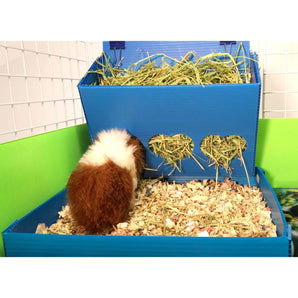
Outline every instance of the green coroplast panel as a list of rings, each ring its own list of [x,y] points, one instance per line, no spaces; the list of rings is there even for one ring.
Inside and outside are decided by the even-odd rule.
[[[298,118],[291,118],[289,119],[260,119],[259,124],[256,157],[256,166],[263,168],[270,183],[273,188],[298,188]]]
[[[6,143],[0,145],[0,233],[16,219],[20,218],[65,187],[69,175],[76,165],[80,157],[86,150],[90,142],[88,131],[86,124],[59,130],[15,141]],[[0,234],[0,256],[4,256],[2,234]]]

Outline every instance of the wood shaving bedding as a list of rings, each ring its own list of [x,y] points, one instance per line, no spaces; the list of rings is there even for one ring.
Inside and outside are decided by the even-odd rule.
[[[276,237],[276,228],[271,219],[271,210],[267,207],[262,194],[258,187],[243,186],[227,178],[222,182],[217,182],[217,187],[214,180],[192,181],[180,184],[164,182],[159,179],[142,179],[136,192],[135,207],[129,214],[128,222],[119,223],[113,231],[106,234],[117,235],[192,236],[206,237],[210,236],[227,237]],[[47,234],[86,234],[83,227],[76,226],[72,220],[68,204],[59,213],[59,220],[48,228],[39,224],[37,232]]]

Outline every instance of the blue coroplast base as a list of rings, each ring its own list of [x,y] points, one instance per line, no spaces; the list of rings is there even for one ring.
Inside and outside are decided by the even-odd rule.
[[[291,256],[291,236],[282,213],[280,205],[265,176],[261,169],[257,169],[256,177],[259,182],[258,185],[264,194],[267,205],[272,209],[272,219],[277,227],[277,237],[195,237],[173,236],[139,236],[85,235],[65,235],[35,234],[36,227],[40,223],[44,223],[48,226],[56,222],[58,218],[58,211],[67,203],[66,198],[66,190],[64,190],[34,210],[23,218],[10,225],[3,233],[6,256],[13,257],[34,257],[38,256],[43,257],[51,256],[62,257],[78,257],[82,256],[103,257],[109,256],[112,257],[286,257]]]

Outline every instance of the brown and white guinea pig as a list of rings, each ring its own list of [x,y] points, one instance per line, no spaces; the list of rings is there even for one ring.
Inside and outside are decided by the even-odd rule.
[[[109,130],[104,130],[97,134],[96,139],[79,161],[77,166],[70,176],[67,185],[67,194],[71,215],[75,222],[80,225],[85,227],[87,233],[94,234],[105,232],[111,230],[113,226],[125,220],[128,215],[129,210],[133,208],[134,192],[136,188],[144,166],[143,147],[141,143],[137,138],[132,136],[125,130],[113,129]]]

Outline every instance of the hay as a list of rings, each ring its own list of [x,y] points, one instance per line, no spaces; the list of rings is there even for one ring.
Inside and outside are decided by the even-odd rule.
[[[98,75],[98,82],[93,83],[100,85],[187,85],[226,84],[234,84],[249,83],[251,78],[249,67],[247,65],[250,58],[246,57],[242,43],[241,42],[234,56],[228,53],[212,53],[198,58],[194,52],[190,51],[179,61],[164,54],[155,54],[147,57],[131,65],[126,69],[122,69],[115,67],[108,57],[103,52],[103,62],[96,60],[99,69],[92,71],[86,73],[94,73]],[[157,61],[162,62],[157,64]]]
[[[245,150],[247,146],[245,139],[238,135],[230,135],[223,138],[218,135],[210,135],[201,140],[200,148],[203,153],[209,157],[210,161],[212,161],[211,165],[215,165],[216,169],[216,182],[218,178],[218,167],[220,166],[224,168],[231,174],[232,170],[230,165],[231,161],[237,157],[239,157],[244,167],[246,174],[249,187],[250,185],[249,178],[244,160],[242,154]]]
[[[203,166],[201,165],[192,152],[194,148],[194,145],[192,139],[186,135],[182,134],[176,134],[172,136],[168,136],[161,134],[152,137],[148,143],[150,151],[151,150],[157,155],[163,158],[169,165],[173,166],[173,170],[171,171],[169,175],[176,169],[181,173],[181,162],[184,158],[189,157],[193,158],[198,165],[204,170]],[[163,162],[158,166],[160,167]],[[179,161],[179,166],[177,165]]]

